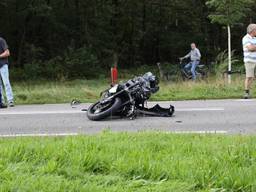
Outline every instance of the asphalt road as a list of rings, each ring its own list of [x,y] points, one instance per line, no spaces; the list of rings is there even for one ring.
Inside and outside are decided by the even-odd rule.
[[[156,130],[168,132],[185,133],[210,133],[233,134],[256,134],[256,100],[208,100],[206,101],[188,101],[166,102],[158,102],[162,106],[167,106],[172,103],[176,108],[175,116],[171,118],[145,117],[139,117],[135,120],[123,119],[109,119],[105,121],[97,122],[89,121],[86,116],[86,112],[81,111],[82,108],[87,108],[90,104],[82,104],[73,109],[69,104],[51,105],[34,105],[18,106],[14,108],[4,109],[0,110],[0,137],[25,136],[57,136],[66,135],[89,134],[95,134],[107,129],[115,132],[126,131],[134,132],[148,130]],[[148,106],[152,106],[156,103],[149,103]]]

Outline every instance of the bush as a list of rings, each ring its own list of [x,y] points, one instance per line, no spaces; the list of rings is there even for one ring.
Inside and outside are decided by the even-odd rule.
[[[64,65],[65,64],[63,58],[59,56],[56,57],[44,63],[42,70],[41,76],[44,78],[51,79],[63,80],[68,79],[68,74]]]
[[[27,79],[34,80],[39,78],[37,77],[41,77],[42,66],[42,62],[36,61],[31,62],[33,63],[28,63],[24,65],[24,78]]]
[[[225,51],[221,52],[216,56],[215,61],[213,68],[213,73],[217,75],[221,75],[225,72],[228,71],[228,53],[226,49]],[[239,70],[241,70],[243,66],[238,58],[234,56],[235,50],[233,50],[231,54],[232,58],[231,57],[232,67],[232,71]]]
[[[90,49],[86,47],[82,47],[82,48],[75,50],[73,49],[69,49],[64,59],[65,70],[69,78],[98,78],[102,72],[103,72],[98,59],[91,49]]]
[[[18,68],[12,68],[11,66],[10,71],[10,78],[13,80],[19,81],[26,80],[26,76],[24,72],[24,69]]]
[[[43,79],[66,80],[66,79],[83,78],[88,79],[101,77],[105,75],[105,71],[103,70],[97,57],[92,50],[86,47],[81,47],[83,48],[75,49],[69,48],[64,56],[56,56],[56,57],[44,62],[39,59],[35,59],[35,57],[31,57],[24,65],[23,69],[14,69],[13,72],[12,78],[16,80],[28,80]]]

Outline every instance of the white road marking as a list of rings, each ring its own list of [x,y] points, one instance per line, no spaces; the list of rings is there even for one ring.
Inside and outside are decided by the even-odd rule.
[[[81,114],[86,112],[83,111],[78,110],[80,111],[63,110],[60,110],[58,111],[4,111],[0,112],[0,115],[36,115],[51,114]]]
[[[176,111],[185,112],[200,111],[223,111],[226,109],[222,108],[181,108],[174,110]]]
[[[50,134],[44,133],[40,133],[36,134],[14,134],[0,135],[0,138],[6,138],[21,137],[57,137],[72,136],[77,136],[80,134],[76,133],[48,133]]]
[[[240,100],[235,100],[233,101],[242,102],[255,102],[256,100],[254,99],[238,99]]]
[[[214,131],[179,131],[167,132],[170,134],[174,133],[175,134],[226,134],[229,132],[227,131],[221,130],[218,130]]]
[[[41,111],[4,111],[4,110],[0,112],[0,116],[13,115],[40,115],[63,114],[82,114],[86,113],[85,111],[77,110],[65,110]],[[184,112],[201,111],[223,111],[226,109],[222,108],[179,108],[175,111]]]
[[[12,134],[0,135],[0,138],[9,138],[26,137],[60,137],[73,136],[77,136],[80,134],[78,133],[39,133],[37,134]],[[217,131],[175,131],[165,132],[168,134],[227,134],[228,132],[229,131],[218,130],[220,131],[215,130]]]

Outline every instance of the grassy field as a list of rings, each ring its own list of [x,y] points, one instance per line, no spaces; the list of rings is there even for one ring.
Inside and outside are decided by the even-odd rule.
[[[69,102],[73,99],[77,99],[83,102],[92,102],[96,101],[99,97],[100,92],[108,88],[109,86],[109,80],[81,80],[58,82],[43,81],[33,82],[13,82],[13,86],[17,104],[32,104],[55,103],[65,103]],[[241,98],[243,94],[243,81],[244,81],[242,77],[236,77],[233,82],[232,85],[228,85],[223,79],[213,79],[206,81],[202,81],[194,83],[192,82],[162,82],[160,86],[160,91],[150,99],[153,100],[158,100],[162,101],[169,100],[178,100],[201,99],[214,99],[237,98]]]
[[[229,192],[256,191],[256,138],[248,136],[191,135],[176,135],[160,133],[116,134],[106,132],[96,136],[85,136],[61,138],[34,138],[0,139],[0,191],[6,192],[11,191],[28,192],[41,191],[48,192],[71,191],[98,192],[194,192]]]

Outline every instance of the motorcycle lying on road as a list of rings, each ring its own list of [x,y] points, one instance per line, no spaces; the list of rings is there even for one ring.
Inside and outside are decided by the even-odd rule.
[[[113,86],[105,91],[101,93],[101,100],[94,104],[90,106],[87,112],[87,116],[90,120],[97,121],[105,119],[109,117],[115,116],[126,117],[133,119],[139,114],[147,115],[151,116],[170,117],[174,114],[174,108],[172,105],[168,108],[163,108],[158,105],[154,106],[153,108],[149,108],[145,107],[145,104],[149,99],[151,95],[159,91],[159,87],[157,78],[150,72],[149,72],[142,76],[136,77],[127,81],[128,82],[118,84]]]

